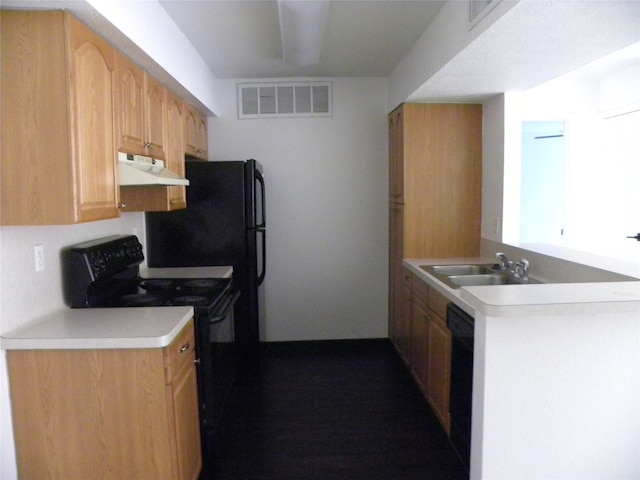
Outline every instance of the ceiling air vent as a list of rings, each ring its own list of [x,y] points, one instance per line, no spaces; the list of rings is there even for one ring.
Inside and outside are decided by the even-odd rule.
[[[320,116],[325,117],[332,115],[331,82],[299,82],[295,83],[248,83],[238,84],[238,103],[239,119],[259,118],[304,117]]]

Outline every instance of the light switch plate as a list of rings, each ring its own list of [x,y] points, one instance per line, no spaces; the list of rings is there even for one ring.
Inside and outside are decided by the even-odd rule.
[[[38,272],[45,270],[44,253],[44,249],[43,245],[35,245],[34,247],[35,261],[35,271]]]

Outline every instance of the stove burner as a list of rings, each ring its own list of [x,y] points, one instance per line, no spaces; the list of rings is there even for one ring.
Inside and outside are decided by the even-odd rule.
[[[169,287],[174,282],[170,279],[146,279],[141,282],[139,286],[144,289],[149,290],[155,288],[161,288],[161,289]]]
[[[120,303],[125,306],[145,306],[156,305],[161,302],[161,298],[159,295],[151,294],[128,294],[120,297]]]
[[[221,282],[215,279],[193,279],[191,280],[187,280],[183,281],[182,286],[188,288],[208,288],[217,287]]]
[[[171,303],[174,305],[199,305],[208,303],[207,297],[195,295],[188,295],[184,296],[177,297],[172,299]]]

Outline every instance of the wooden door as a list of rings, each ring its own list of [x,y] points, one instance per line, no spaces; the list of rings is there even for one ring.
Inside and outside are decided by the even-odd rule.
[[[404,164],[405,234],[405,257],[430,257],[435,258],[479,256],[480,242],[482,155],[481,137],[482,133],[482,105],[432,104],[411,104],[404,106]]]
[[[431,314],[428,323],[428,342],[427,353],[428,357],[427,361],[428,365],[428,382],[427,389],[429,401],[444,427],[447,432],[449,431],[449,401],[450,379],[451,349],[451,335],[445,324],[444,320],[435,315]]]
[[[403,107],[400,106],[390,114],[388,119],[389,125],[389,197],[391,202],[404,203],[404,187],[403,183],[404,179],[403,170],[404,172],[403,125]]]
[[[403,205],[390,203],[389,220],[389,309],[390,334],[398,341],[397,323],[401,321],[402,311],[402,300],[401,289],[403,272],[402,263],[403,237]]]
[[[187,155],[197,157],[198,143],[198,117],[195,110],[188,106],[185,111],[184,123],[185,139],[185,151]]]
[[[166,90],[164,86],[147,74],[145,74],[145,113],[146,133],[145,144],[147,155],[156,159],[166,160],[166,154],[165,147],[166,145],[166,139],[165,134],[167,130],[166,103]]]
[[[193,350],[188,361],[172,381],[171,392],[171,402],[173,407],[174,430],[176,439],[178,476],[179,480],[197,480],[202,466],[202,460],[200,442],[197,385],[195,362],[195,354]]]
[[[144,75],[144,71],[121,54],[116,54],[115,87],[115,101],[114,105],[116,120],[116,145],[119,151],[133,154],[146,155],[145,145],[145,140]]]
[[[197,157],[204,160],[208,160],[208,136],[207,119],[203,114],[198,114],[197,121]]]
[[[117,160],[114,144],[113,93],[113,75],[115,64],[115,52],[112,47],[69,14],[66,18],[68,31],[67,35],[69,47],[70,103],[74,190],[76,211],[75,222],[82,222],[119,217],[118,202],[119,193],[116,164]]]
[[[167,93],[167,129],[166,168],[184,178],[185,174],[184,127],[183,129],[184,117],[184,105],[178,97],[168,92]],[[186,186],[170,186],[168,189],[168,210],[186,208]]]
[[[428,338],[429,329],[428,325],[429,321],[429,314],[427,308],[414,295],[412,303],[411,324],[411,368],[415,378],[423,392],[427,389],[428,381],[427,360],[429,343]]]

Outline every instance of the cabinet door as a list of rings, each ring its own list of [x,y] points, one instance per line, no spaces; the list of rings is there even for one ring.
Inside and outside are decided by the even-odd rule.
[[[184,127],[183,127],[184,105],[180,99],[167,91],[167,130],[166,167],[173,172],[184,178],[185,175]],[[168,201],[167,210],[186,208],[186,186],[170,186],[168,189]]]
[[[166,396],[165,375],[162,351],[158,349],[103,349],[99,350],[14,350],[7,352],[7,363],[13,405],[21,407],[12,410],[19,478],[27,479],[101,479],[108,480],[173,478]]]
[[[208,131],[207,118],[203,115],[199,113],[197,124],[197,151],[198,157],[204,160],[208,160]]]
[[[400,106],[390,114],[388,119],[389,125],[389,189],[390,201],[400,203],[404,203],[404,184],[403,186],[404,177],[403,173],[404,169],[403,132],[403,107]]]
[[[120,54],[116,54],[115,87],[115,96],[116,136],[117,148],[121,151],[134,154],[145,155],[145,120],[144,97],[144,71]]]
[[[195,362],[195,354],[192,349],[187,362],[181,370],[172,381],[170,402],[173,406],[173,415],[177,454],[178,480],[197,480],[202,464],[199,424],[197,385]]]
[[[180,480],[197,480],[202,464],[199,423],[199,410],[195,361],[195,339],[193,322],[190,322],[169,346],[165,350],[165,356],[168,412],[174,460],[173,478]]]
[[[118,202],[117,159],[114,144],[113,95],[113,76],[115,57],[115,52],[112,47],[71,16],[65,16],[68,23],[71,122],[74,177],[75,212],[76,222],[82,222],[119,217]]]
[[[403,231],[402,227],[403,219],[403,209],[402,205],[391,204],[389,214],[390,235],[389,240],[390,245],[389,250],[389,331],[391,336],[397,344],[399,337],[398,329],[397,325],[401,322],[402,312],[402,299],[401,288],[403,281],[402,252]]]
[[[401,355],[407,364],[409,364],[411,359],[411,314],[412,302],[411,291],[406,285],[401,284],[397,290],[399,309],[399,313],[395,319],[396,339],[396,344]]]
[[[403,109],[404,160],[405,246],[404,257],[422,258],[427,257],[436,258],[476,256],[480,254],[480,238],[482,158],[482,105],[444,104],[404,104]]]
[[[428,328],[428,342],[427,353],[428,377],[427,390],[430,403],[447,432],[449,432],[449,401],[451,350],[451,335],[446,326],[445,321],[433,314],[429,317]]]
[[[197,156],[198,134],[198,118],[194,109],[187,107],[185,114],[185,121],[184,125],[185,133],[185,153],[191,156]]]
[[[146,131],[145,146],[147,151],[146,155],[162,160],[166,159],[166,150],[165,152],[166,139],[165,134],[167,129],[166,104],[166,91],[165,87],[150,76],[145,73],[145,113]]]
[[[185,120],[184,124],[185,132],[185,151],[187,155],[205,160],[207,160],[208,141],[207,134],[207,118],[191,106],[187,106],[185,113]]]
[[[427,390],[428,383],[427,359],[429,343],[428,340],[429,324],[429,314],[427,309],[414,295],[412,303],[411,326],[411,360],[410,364],[415,379],[418,383],[423,392]]]

